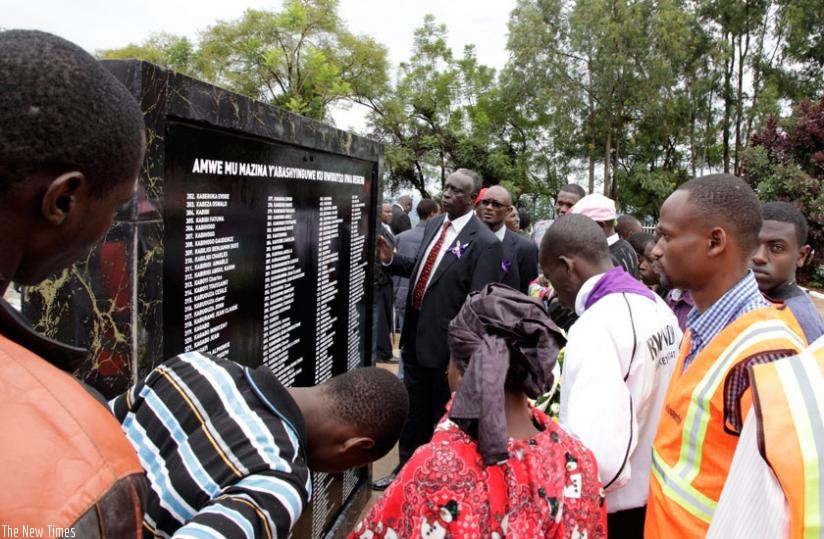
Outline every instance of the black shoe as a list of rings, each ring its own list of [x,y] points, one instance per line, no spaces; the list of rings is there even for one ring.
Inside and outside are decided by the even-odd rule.
[[[382,359],[378,359],[378,363],[394,364],[398,364],[399,362],[399,358],[393,356],[388,358]]]
[[[385,476],[372,482],[370,486],[372,490],[383,491],[394,481],[398,474],[400,467],[396,467],[392,472]]]

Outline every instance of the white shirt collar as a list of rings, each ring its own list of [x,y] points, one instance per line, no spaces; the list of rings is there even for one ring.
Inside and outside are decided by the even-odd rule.
[[[453,220],[450,220],[449,215],[445,216],[445,221],[450,222],[453,228],[457,234],[459,234],[472,217],[475,214],[472,208],[464,215]]]
[[[607,240],[608,246],[612,246],[614,244],[618,241],[619,241],[620,237],[617,233],[615,233],[607,237]]]
[[[498,230],[493,232],[500,241],[503,242],[505,238],[507,228],[504,223]]]

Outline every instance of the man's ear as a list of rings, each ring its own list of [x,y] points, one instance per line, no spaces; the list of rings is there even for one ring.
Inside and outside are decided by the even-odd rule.
[[[558,257],[566,269],[567,273],[570,274],[574,272],[575,268],[575,262],[574,258],[565,255],[561,255]]]
[[[54,225],[62,225],[76,206],[78,194],[85,181],[85,177],[80,171],[71,171],[62,174],[53,179],[48,185],[41,202],[41,212],[43,217],[50,223]]]
[[[707,252],[707,256],[718,256],[725,250],[727,241],[728,240],[726,232],[722,227],[715,227],[708,233],[707,240],[708,245]]]
[[[807,245],[802,246],[799,252],[799,256],[796,262],[796,268],[803,268],[807,261],[811,251],[811,247],[808,243]]]
[[[351,454],[359,452],[368,452],[374,447],[375,443],[373,439],[368,437],[353,437],[345,440],[340,450],[341,453],[346,454]]]

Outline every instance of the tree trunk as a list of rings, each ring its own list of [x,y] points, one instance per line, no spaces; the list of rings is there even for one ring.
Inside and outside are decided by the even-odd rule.
[[[605,196],[609,196],[612,186],[610,165],[612,149],[612,119],[610,115],[607,124],[605,149],[604,158],[604,183],[603,192]]]
[[[738,37],[738,49],[739,53],[738,64],[738,74],[736,102],[735,138],[734,155],[734,166],[733,168],[735,176],[740,174],[740,157],[742,146],[741,130],[743,119],[743,104],[744,98],[743,85],[745,60],[748,54],[749,46],[749,2],[747,2],[745,10],[746,16],[746,27],[743,35]]]
[[[415,180],[415,186],[421,194],[422,198],[431,198],[428,193],[425,186],[425,178],[423,174],[422,167],[420,166],[420,162],[416,160],[415,163],[415,168],[417,171],[417,177]]]
[[[615,173],[619,164],[622,146],[621,145],[623,137],[623,126],[624,104],[622,102],[618,110],[618,122],[616,128],[616,133],[612,163],[612,177],[610,193],[606,195],[613,199],[617,199],[617,192],[618,188]]]
[[[728,57],[725,59],[724,82],[724,109],[722,123],[723,170],[725,174],[730,172],[730,140],[731,120],[733,104],[732,75],[735,68],[735,48],[734,37],[730,34],[724,37],[729,39]]]
[[[595,110],[594,101],[591,91],[588,95],[589,111],[590,146],[588,151],[589,159],[588,184],[588,193],[594,193],[595,168],[595,150],[596,146],[595,119]],[[592,64],[590,59],[587,63],[588,71],[588,80],[590,91],[592,88]]]
[[[696,118],[695,107],[693,106],[690,110],[690,133],[689,137],[690,153],[690,163],[691,177],[696,177],[696,162],[697,158],[696,153],[695,134],[696,128]]]
[[[445,161],[443,149],[440,152],[440,158],[441,164],[440,162],[441,174],[441,191],[444,188],[446,179]]]

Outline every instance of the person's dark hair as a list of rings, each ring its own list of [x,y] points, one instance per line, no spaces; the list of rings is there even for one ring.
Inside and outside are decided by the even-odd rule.
[[[561,256],[578,256],[593,262],[598,262],[611,260],[609,249],[606,238],[601,228],[595,221],[588,217],[580,214],[568,214],[561,219],[557,219],[550,227],[542,238],[540,249],[540,260],[555,259]]]
[[[473,185],[471,196],[473,200],[481,190],[483,186],[481,177],[478,173],[473,170],[464,168],[459,168],[454,172],[468,176],[472,179]]]
[[[433,214],[437,211],[438,207],[436,202],[431,199],[422,199],[418,204],[416,210],[420,220],[426,220]]]
[[[580,198],[586,197],[586,191],[579,185],[575,183],[571,183],[562,187],[558,192],[568,192],[572,193],[576,195]]]
[[[627,214],[618,216],[616,223],[615,230],[621,238],[627,238],[633,234],[627,234],[634,228],[641,228],[641,223],[635,216]]]
[[[722,222],[729,225],[738,245],[747,259],[758,244],[758,235],[762,226],[761,205],[756,195],[747,183],[735,176],[728,174],[714,174],[693,179],[679,186],[677,190],[683,190],[689,192],[689,201],[697,208],[695,219],[710,223]]]
[[[37,171],[45,170],[60,173],[70,170],[80,170],[90,182],[94,195],[101,195],[136,173],[142,150],[144,126],[142,113],[134,97],[103,65],[78,46],[61,38],[44,32],[27,30],[0,31],[0,196],[5,196],[14,183],[24,180]]]
[[[329,414],[338,414],[340,418],[363,429],[363,435],[371,437],[376,442],[371,452],[378,458],[388,452],[397,441],[408,414],[409,405],[408,394],[402,382],[392,373],[384,369],[372,367],[362,367],[344,373],[332,378],[324,384],[325,389],[331,397],[334,404]]]
[[[401,195],[397,200],[400,205],[403,205],[408,203],[412,203],[412,198],[408,195]]]
[[[642,231],[634,234],[629,237],[627,241],[633,248],[638,256],[639,257],[643,256],[647,245],[652,242],[654,242],[654,239],[653,235],[647,232]]]
[[[531,216],[526,208],[519,208],[517,209],[519,216],[520,226],[521,230],[526,230],[530,226],[531,222]]]
[[[794,225],[799,247],[806,245],[808,237],[808,224],[806,219],[802,213],[794,206],[788,202],[780,201],[774,201],[763,204],[762,211],[762,218],[764,221],[769,220],[787,223]]]

